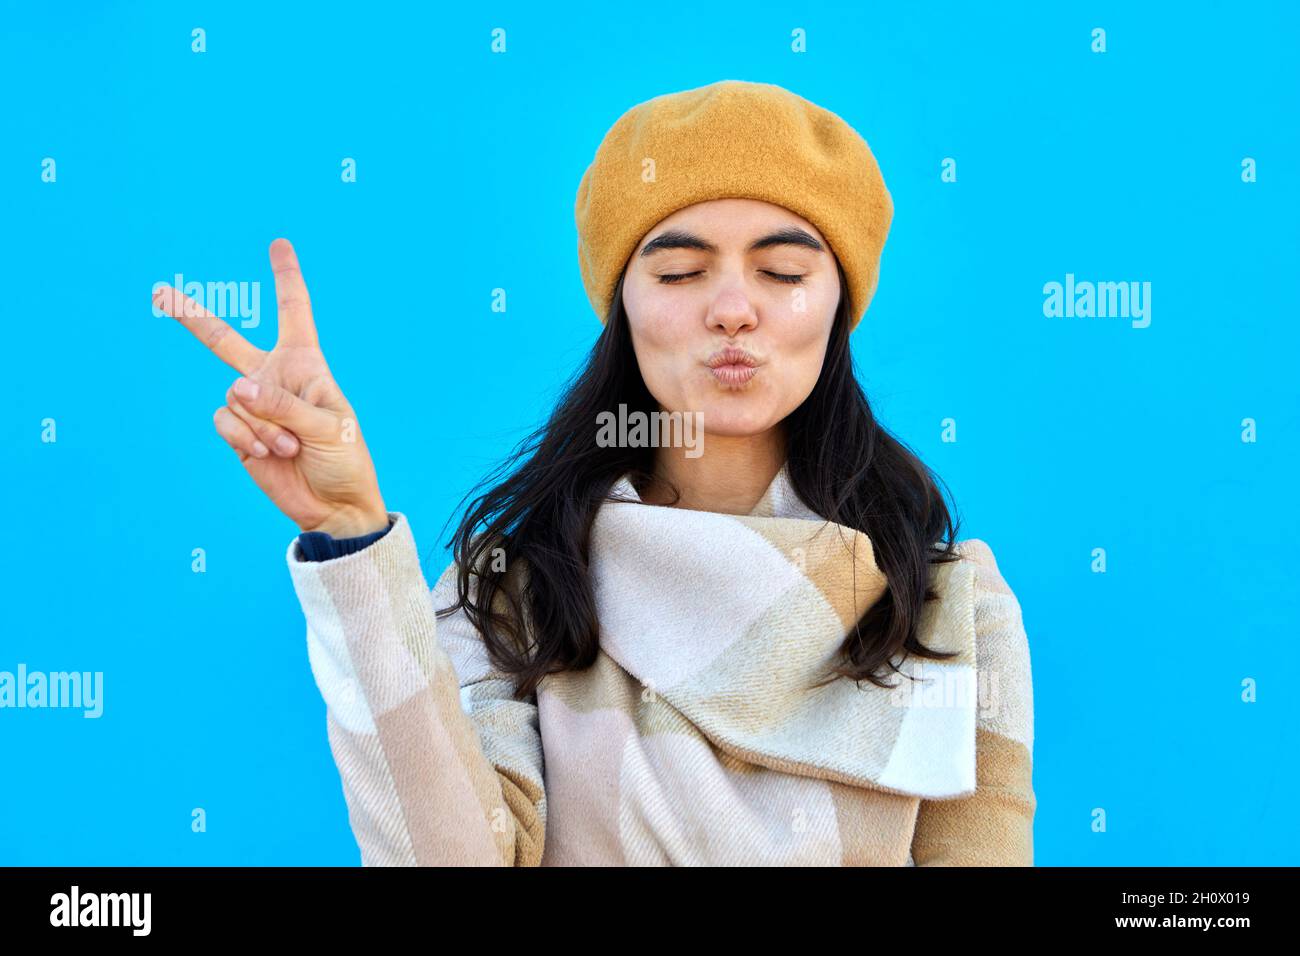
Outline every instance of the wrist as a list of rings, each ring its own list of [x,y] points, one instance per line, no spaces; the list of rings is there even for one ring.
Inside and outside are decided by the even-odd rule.
[[[388,529],[390,523],[387,511],[381,506],[367,511],[355,510],[333,514],[314,527],[301,530],[306,531],[322,531],[337,539],[342,539],[363,536]]]

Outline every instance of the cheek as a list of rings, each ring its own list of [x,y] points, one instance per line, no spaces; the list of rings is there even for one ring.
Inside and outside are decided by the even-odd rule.
[[[815,312],[810,299],[808,312],[791,312],[778,323],[774,321],[768,324],[772,354],[780,359],[780,389],[785,398],[798,403],[810,393],[822,371],[837,300],[819,303]]]
[[[663,294],[661,290],[644,278],[638,277],[637,281],[626,284],[624,288],[624,303],[632,330],[645,339],[659,341],[672,334],[674,322],[680,320],[681,308],[674,306],[672,298]]]
[[[829,284],[823,281],[817,281],[790,293],[786,312],[797,324],[800,329],[809,332],[815,336],[829,333],[840,298],[840,290],[837,282]]]
[[[768,338],[775,351],[788,356],[792,361],[803,363],[811,359],[819,361],[828,341],[839,297],[810,292],[803,303],[792,302],[788,310],[772,315],[767,325]]]
[[[667,403],[678,401],[682,387],[683,357],[689,355],[688,340],[689,319],[680,308],[653,290],[630,290],[625,287],[624,303],[626,307],[633,346],[642,376],[649,390],[659,401]]]
[[[692,329],[698,322],[692,309],[684,306],[684,297],[651,281],[640,277],[636,283],[625,286],[624,301],[633,337],[639,347],[644,347],[646,355],[662,360],[682,352],[683,345],[687,343]]]

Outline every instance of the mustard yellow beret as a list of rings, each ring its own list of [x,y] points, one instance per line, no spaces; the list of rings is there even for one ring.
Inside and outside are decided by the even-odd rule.
[[[751,198],[783,206],[814,224],[830,244],[849,282],[851,329],[858,325],[876,290],[882,249],[892,220],[893,204],[877,163],[865,140],[839,116],[775,84],[725,79],[709,85],[656,97],[630,108],[607,132],[579,185],[575,208],[581,276],[589,299],[602,323],[606,322],[619,276],[647,231],[672,212],[698,202],[721,198]]]

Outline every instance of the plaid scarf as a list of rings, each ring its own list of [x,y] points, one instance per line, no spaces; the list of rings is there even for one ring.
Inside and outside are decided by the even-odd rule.
[[[947,662],[908,656],[889,677],[894,689],[838,678],[816,689],[860,615],[883,595],[885,585],[865,534],[822,520],[797,499],[783,467],[750,515],[738,516],[645,505],[624,475],[598,511],[590,540],[590,573],[600,621],[600,652],[592,667],[545,676],[534,695],[516,701],[513,680],[492,665],[481,636],[462,609],[438,619],[433,611],[454,604],[455,563],[448,564],[430,595],[409,521],[397,511],[389,533],[356,553],[324,561],[304,561],[294,540],[285,556],[306,619],[308,660],[326,706],[328,736],[363,863],[375,865],[454,864],[487,865],[951,865],[1032,863],[1032,707],[1028,647],[1017,603],[984,542],[960,541],[961,562],[934,565],[932,583],[942,598],[925,603],[918,636],[930,649],[956,652]]]
[[[688,718],[716,747],[747,762],[777,770],[924,797],[946,798],[975,791],[976,719],[974,566],[965,561],[935,566],[936,583],[943,600],[927,602],[920,629],[926,647],[957,654],[946,661],[893,657],[903,674],[887,674],[892,690],[843,678],[815,689],[863,613],[886,592],[886,580],[874,561],[872,544],[865,533],[821,519],[796,497],[784,467],[747,517],[614,501],[601,505],[591,536],[591,571],[601,625],[601,649],[649,690]],[[612,494],[637,502],[641,500],[625,475]]]

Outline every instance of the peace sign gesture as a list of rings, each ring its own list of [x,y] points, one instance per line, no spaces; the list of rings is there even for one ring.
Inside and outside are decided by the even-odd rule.
[[[387,528],[388,517],[371,460],[352,408],[333,379],[320,348],[308,293],[294,249],[286,239],[277,239],[269,246],[278,304],[278,340],[269,353],[252,345],[230,325],[172,286],[158,288],[152,297],[155,306],[178,321],[241,377],[227,390],[225,402],[214,414],[215,429],[233,447],[247,472],[272,501],[302,530],[320,530],[342,538]]]

